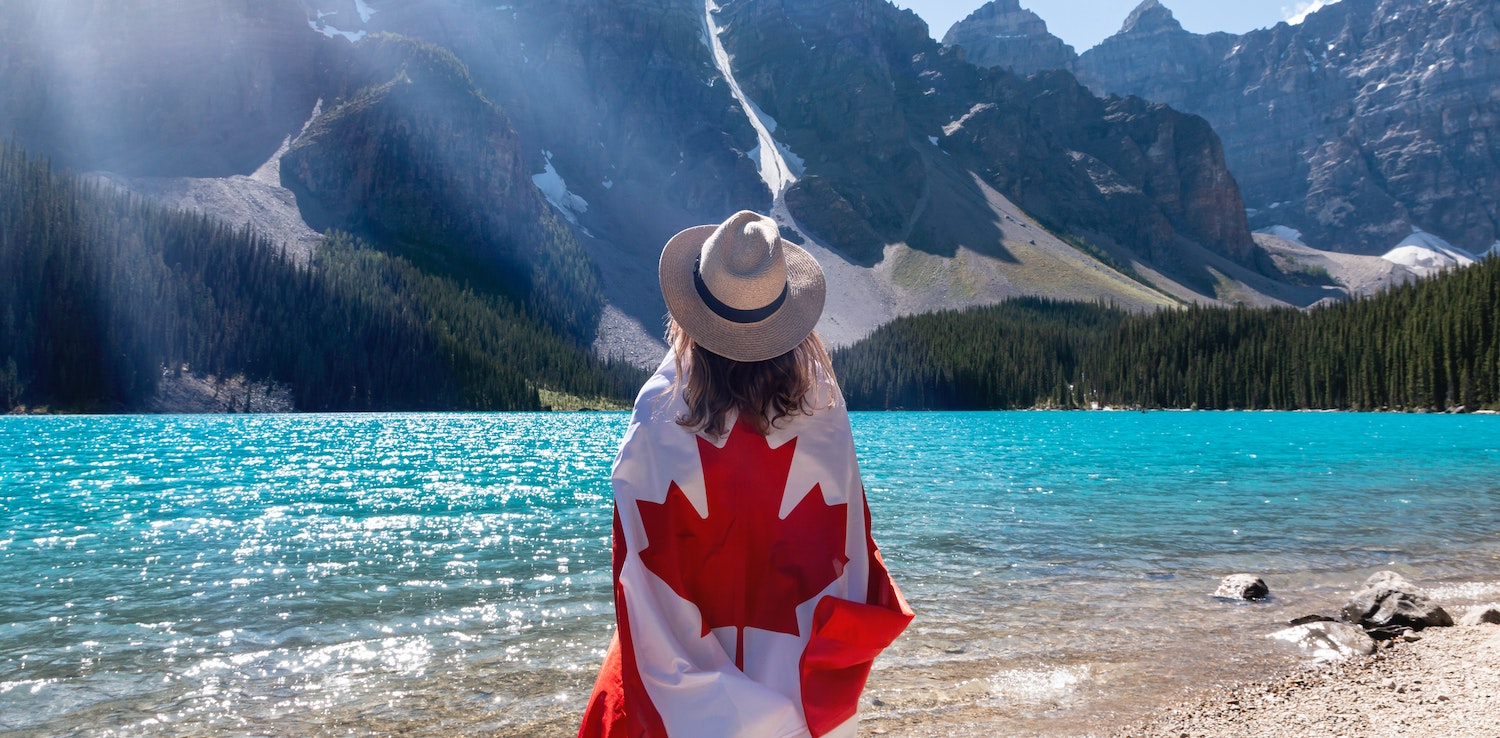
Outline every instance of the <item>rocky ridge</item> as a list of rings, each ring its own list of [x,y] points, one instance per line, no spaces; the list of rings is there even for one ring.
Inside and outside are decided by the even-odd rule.
[[[1146,0],[1129,16],[1119,32],[1064,66],[1098,94],[1136,95],[1205,117],[1223,139],[1226,161],[1241,186],[1253,228],[1288,227],[1304,233],[1307,246],[1361,254],[1384,254],[1416,230],[1432,233],[1473,254],[1484,254],[1500,241],[1500,100],[1500,9],[1486,0],[1342,0],[1311,14],[1298,26],[1285,23],[1240,35],[1188,33],[1158,0]],[[1033,26],[1030,39],[1011,39],[1002,54],[965,39],[978,34],[961,26],[980,23],[966,19],[949,32],[979,65],[1004,65],[1008,59],[1053,48],[1057,39]]]
[[[592,339],[602,301],[596,274],[571,233],[548,206],[532,180],[516,134],[506,118],[473,83],[461,61],[442,48],[392,35],[375,35],[354,48],[337,103],[310,123],[280,160],[280,179],[297,197],[302,212],[316,230],[340,229],[364,236],[437,273],[484,282],[487,274],[504,293],[524,296],[530,308],[560,329]]]

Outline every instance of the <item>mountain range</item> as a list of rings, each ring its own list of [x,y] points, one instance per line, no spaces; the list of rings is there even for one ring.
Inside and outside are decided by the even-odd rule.
[[[847,345],[897,316],[1029,296],[1101,302],[1140,312],[1188,302],[1303,306],[1412,279],[1431,250],[1424,246],[1407,267],[1379,257],[1419,227],[1430,247],[1481,252],[1495,236],[1495,97],[1494,9],[1476,1],[1342,0],[1303,23],[1234,36],[1187,34],[1152,0],[1100,47],[1077,56],[1011,0],[987,4],[936,43],[919,17],[884,0],[402,0],[142,0],[130,3],[18,0],[0,10],[0,128],[21,147],[121,188],[254,227],[312,265],[309,244],[327,230],[347,231],[429,273],[513,298],[530,314],[599,354],[648,364],[660,357],[663,307],[655,282],[656,255],[671,233],[747,208],[771,214],[829,272],[830,300],[820,331]],[[1013,57],[992,57],[964,33],[1004,25]],[[1361,23],[1398,12],[1413,14],[1371,30]],[[1345,98],[1357,67],[1364,97]],[[1418,64],[1436,65],[1425,79],[1412,76]]]
[[[1500,7],[1486,0],[1339,0],[1298,22],[1239,34],[1187,32],[1159,0],[1145,0],[1126,18],[1119,32],[1079,55],[1046,30],[1043,20],[1013,0],[996,0],[949,29],[944,42],[964,48],[970,62],[1026,74],[1066,68],[1098,95],[1136,95],[1205,117],[1222,139],[1226,161],[1241,189],[1253,227],[1324,250],[1383,255],[1412,267],[1451,266],[1500,247]]]

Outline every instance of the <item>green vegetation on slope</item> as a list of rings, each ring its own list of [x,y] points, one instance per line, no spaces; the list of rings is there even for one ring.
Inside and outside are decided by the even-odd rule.
[[[265,239],[198,214],[174,212],[50,169],[11,145],[0,145],[0,405],[29,404],[76,410],[126,410],[144,405],[164,373],[186,364],[196,371],[286,382],[302,410],[451,409],[534,409],[540,407],[539,389],[583,397],[630,398],[645,376],[639,369],[593,359],[584,348],[504,298],[468,291],[451,279],[426,275],[405,260],[366,248],[347,236],[334,236],[320,245],[310,268],[299,267]]]
[[[1500,258],[1370,297],[1312,310],[1192,307],[1139,316],[1095,305],[1026,299],[981,308],[908,317],[894,321],[852,347],[835,352],[834,360],[851,408],[1001,409],[1039,407],[1078,408],[1097,404],[1156,408],[1259,409],[1444,410],[1455,407],[1500,409]]]

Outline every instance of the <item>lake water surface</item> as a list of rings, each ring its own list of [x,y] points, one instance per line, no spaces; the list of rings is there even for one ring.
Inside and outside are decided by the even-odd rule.
[[[609,467],[628,418],[625,414],[403,414],[375,415],[0,417],[0,731],[22,735],[401,734],[567,735],[573,733],[612,627],[609,572]],[[879,543],[918,616],[910,630],[878,663],[865,698],[866,725],[893,735],[1102,734],[1205,686],[1266,675],[1299,660],[1264,637],[1291,616],[1335,611],[1364,577],[1385,567],[1401,571],[1447,604],[1500,600],[1500,417],[1377,414],[1373,413],[854,413],[855,434]],[[1223,574],[1261,573],[1274,591],[1265,604],[1225,603],[1209,596]]]

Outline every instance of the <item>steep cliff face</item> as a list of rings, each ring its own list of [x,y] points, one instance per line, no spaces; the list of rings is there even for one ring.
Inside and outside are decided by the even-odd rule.
[[[49,154],[62,165],[77,169],[106,169],[130,174],[219,176],[251,173],[305,122],[319,95],[321,80],[337,48],[308,28],[298,0],[224,0],[208,3],[154,1],[117,3],[82,0],[16,0],[6,3],[0,25],[0,131],[13,132],[23,146]]]
[[[1284,224],[1302,231],[1309,245],[1362,253],[1383,253],[1419,227],[1478,254],[1500,240],[1500,7],[1488,0],[1344,0],[1314,13],[1298,26],[1283,24],[1237,36],[1225,34],[1195,35],[1182,30],[1154,0],[1147,0],[1119,33],[1082,55],[1074,66],[1080,79],[1097,92],[1137,95],[1206,117],[1223,139],[1228,163],[1243,189],[1256,226]]]
[[[1051,72],[1022,81],[1004,75],[988,79],[991,102],[976,105],[963,118],[944,128],[948,143],[984,165],[983,174],[1002,191],[1013,193],[1021,207],[1063,230],[1121,244],[1147,262],[1187,278],[1203,277],[1183,248],[1188,243],[1213,246],[1216,251],[1242,263],[1253,262],[1253,246],[1235,182],[1227,171],[1217,139],[1204,120],[1135,98],[1102,100],[1093,96],[1065,72]],[[1039,119],[1056,122],[1046,127],[1027,127],[1025,121]]]
[[[591,340],[602,302],[596,273],[569,230],[560,224],[536,187],[517,136],[505,116],[473,84],[463,64],[447,50],[388,34],[361,41],[350,59],[341,99],[312,123],[281,159],[281,180],[294,192],[309,223],[319,230],[336,228],[364,235],[428,269],[525,297],[534,311],[562,329]]]
[[[1000,68],[1025,76],[1039,71],[1071,68],[1076,56],[1074,49],[1048,31],[1045,21],[1028,9],[1022,8],[1018,0],[994,0],[982,6],[948,30],[942,40],[943,45],[963,48],[969,61],[979,66]]]
[[[932,50],[925,26],[914,14],[899,11],[879,0],[741,0],[723,3],[716,22],[725,29],[722,37],[742,89],[777,125],[776,135],[805,166],[806,175],[786,197],[795,217],[857,261],[878,260],[884,244],[902,241],[924,187],[926,174],[913,142],[920,139],[910,115],[919,99],[910,59],[912,54]]]

